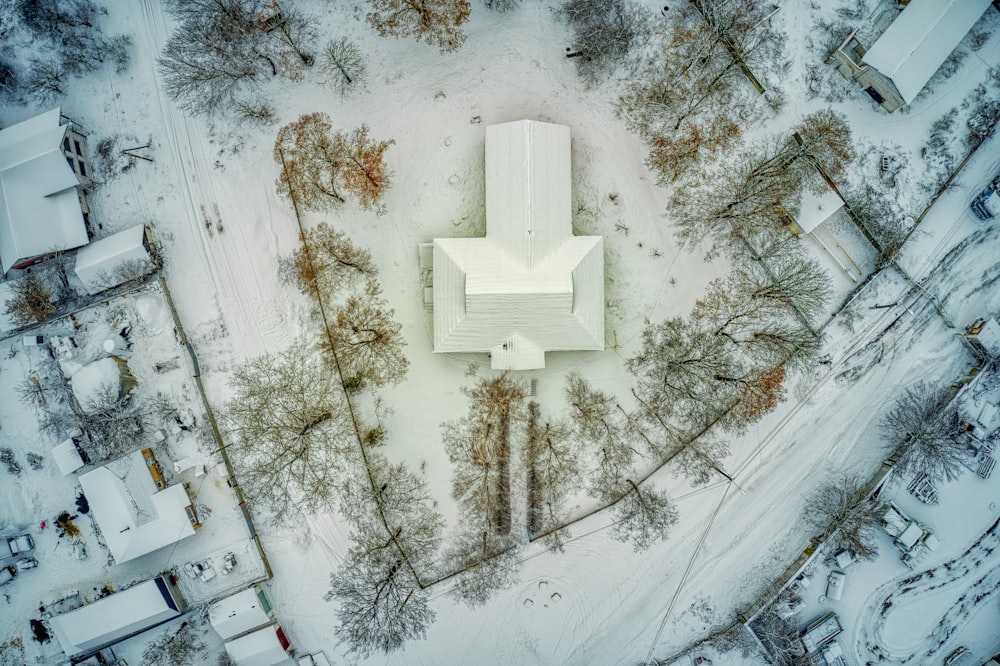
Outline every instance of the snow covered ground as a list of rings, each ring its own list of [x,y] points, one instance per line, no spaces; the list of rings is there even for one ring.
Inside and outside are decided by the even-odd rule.
[[[387,298],[403,327],[411,369],[406,381],[382,394],[392,413],[386,422],[388,455],[424,471],[440,510],[452,521],[456,511],[449,495],[451,469],[440,442],[439,424],[462,414],[470,364],[482,375],[490,372],[485,356],[432,353],[431,317],[423,307],[416,244],[437,237],[476,235],[484,230],[483,138],[485,125],[524,118],[546,120],[572,127],[575,230],[606,237],[608,349],[604,352],[550,354],[545,369],[523,374],[538,381],[541,409],[559,413],[566,373],[578,370],[604,391],[626,394],[631,381],[621,362],[636,350],[643,320],[685,314],[727,265],[678,248],[664,210],[667,195],[643,164],[645,149],[614,114],[618,81],[585,89],[563,51],[569,36],[548,2],[525,0],[513,13],[492,14],[475,4],[465,46],[449,56],[408,40],[378,39],[360,19],[364,3],[308,3],[325,35],[348,35],[362,46],[370,73],[364,89],[342,100],[311,70],[301,82],[275,84],[265,91],[284,124],[307,112],[325,111],[339,128],[368,124],[374,137],[396,139],[386,156],[394,174],[383,217],[348,206],[335,215],[310,215],[309,222],[330,221],[374,252]],[[932,305],[893,270],[883,271],[825,327],[827,362],[796,380],[788,402],[732,443],[726,468],[740,488],[716,482],[694,489],[665,469],[652,481],[671,490],[682,516],[669,539],[640,554],[608,537],[609,517],[600,513],[578,525],[563,554],[525,547],[519,583],[474,611],[433,590],[436,619],[425,640],[364,663],[626,664],[668,655],[729,622],[808,542],[799,507],[817,486],[844,473],[871,474],[884,456],[876,425],[894,396],[920,379],[948,384],[965,374],[973,359]],[[277,168],[271,155],[275,129],[238,126],[227,118],[189,119],[164,95],[155,58],[173,26],[157,0],[110,3],[104,30],[133,35],[132,63],[123,75],[113,71],[69,84],[63,110],[91,133],[91,145],[109,135],[150,141],[154,163],[141,162],[97,188],[90,201],[103,235],[142,222],[153,228],[165,260],[165,275],[199,359],[210,402],[220,408],[228,396],[227,375],[236,363],[259,354],[301,344],[309,325],[305,297],[278,280],[278,260],[296,246],[297,230],[291,208],[273,192]],[[32,526],[41,554],[60,565],[56,576],[30,570],[4,590],[11,606],[0,621],[0,636],[23,635],[30,655],[53,652],[29,643],[27,621],[42,600],[111,582],[116,586],[249,542],[226,481],[211,471],[198,482],[198,496],[214,512],[198,535],[163,553],[108,570],[86,519],[79,521],[91,557],[79,564],[40,521],[72,507],[75,485],[49,462],[40,470],[2,479],[0,524]],[[935,207],[905,248],[900,265],[935,295],[958,326],[1000,309],[996,288],[998,227],[975,222],[966,203],[1000,166],[1000,141],[994,136]],[[292,525],[260,530],[275,576],[269,588],[277,615],[295,647],[353,663],[333,631],[333,606],[322,597],[350,542],[335,513],[303,516]],[[932,123],[984,78],[988,64],[1000,62],[1000,34],[994,34],[950,79],[936,83],[905,115],[877,112],[859,93],[832,106],[847,114],[859,140],[900,146],[913,182],[921,176],[919,149]],[[835,10],[804,1],[785,4],[775,19],[788,31],[790,63],[782,112],[752,129],[778,132],[826,102],[803,95],[804,66],[826,58],[804,46],[814,20]],[[11,391],[32,368],[28,352],[7,341],[13,356],[0,365],[0,437],[21,443],[37,441],[36,426]],[[139,385],[166,385],[197,405],[184,350],[161,339],[136,355],[149,363]],[[959,482],[978,511],[942,545],[941,562],[957,558],[996,518],[997,485],[972,478]],[[854,630],[860,655],[866,641],[884,639],[895,660],[918,649],[895,629],[903,615],[888,614],[884,623]],[[874,258],[853,229],[825,229],[825,244],[839,245],[869,273]],[[988,613],[969,614],[975,622],[948,639],[989,653]],[[830,313],[857,284],[824,249],[806,240],[829,268],[838,295]],[[846,629],[873,607],[857,597],[865,587],[849,578],[842,619]],[[890,556],[871,566],[873,586],[905,576]],[[212,445],[176,437],[169,442],[175,458],[208,454]],[[168,350],[179,366],[169,380],[151,368]],[[911,185],[909,211],[917,215],[930,197]],[[0,106],[4,125],[38,110]],[[716,663],[740,664],[733,654],[716,657]],[[137,661],[142,641],[126,649]],[[960,562],[972,575],[985,570]]]

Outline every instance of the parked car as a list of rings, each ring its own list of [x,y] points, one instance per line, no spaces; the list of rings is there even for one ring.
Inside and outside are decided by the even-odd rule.
[[[10,558],[25,555],[34,549],[34,545],[30,535],[17,535],[0,537],[0,560],[4,560]]]
[[[33,557],[29,557],[22,559],[18,560],[15,564],[17,571],[23,571],[36,568],[38,565],[38,560]]]
[[[847,576],[842,572],[838,571],[834,571],[829,575],[826,595],[829,600],[840,600],[843,593],[844,582]]]
[[[1000,179],[992,183],[971,202],[970,207],[975,215],[980,219],[984,221],[994,217],[1000,216]]]
[[[4,585],[12,581],[16,574],[16,570],[11,566],[8,566],[0,568],[0,586]]]

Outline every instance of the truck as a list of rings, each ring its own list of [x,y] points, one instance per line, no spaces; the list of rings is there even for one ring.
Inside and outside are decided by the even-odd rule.
[[[8,560],[12,560],[28,554],[34,549],[33,541],[28,534],[21,535],[5,536],[0,537],[0,562],[4,562]]]
[[[970,203],[970,207],[974,214],[981,220],[985,221],[995,217],[1000,216],[1000,177],[985,189]]]
[[[883,520],[885,530],[894,540],[894,544],[901,553],[900,559],[908,566],[913,568],[920,559],[935,549],[939,544],[938,540],[928,528],[908,516],[894,503],[890,502],[886,507]]]

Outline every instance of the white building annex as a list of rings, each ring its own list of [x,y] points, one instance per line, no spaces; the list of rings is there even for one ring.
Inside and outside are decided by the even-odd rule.
[[[198,526],[188,493],[180,483],[167,487],[160,473],[159,468],[149,449],[143,449],[79,476],[79,482],[116,564],[123,563],[177,542],[194,534]]]
[[[35,257],[58,251],[72,249],[88,243],[88,235],[77,187],[80,183],[63,150],[63,143],[68,127],[61,123],[60,110],[56,108],[22,122],[0,130],[0,270],[4,273],[14,267],[21,267]]]
[[[154,266],[146,242],[146,227],[140,224],[123,230],[102,239],[93,242],[79,251],[76,256],[75,273],[84,285],[89,294],[95,294],[120,284],[133,277],[138,277],[153,270]]]
[[[604,350],[604,272],[603,237],[572,235],[570,132],[567,126],[524,120],[487,127],[485,144],[486,238],[453,238],[433,240],[434,352],[487,352],[493,369],[522,370],[544,367],[546,351]]]
[[[223,640],[229,640],[249,632],[273,621],[269,612],[270,608],[262,591],[252,587],[216,602],[209,607],[209,621],[211,625]]]
[[[990,5],[991,0],[912,0],[897,18],[864,55],[862,60],[891,81],[906,104],[910,104]]]

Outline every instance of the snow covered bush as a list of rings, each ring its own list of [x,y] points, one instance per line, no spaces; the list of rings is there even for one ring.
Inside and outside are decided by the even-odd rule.
[[[104,36],[97,18],[108,11],[102,5],[90,0],[12,0],[8,5],[10,13],[0,32],[7,47],[0,56],[0,89],[6,88],[14,100],[19,95],[25,102],[34,101],[46,105],[62,93],[67,78],[84,76],[98,70],[106,62],[111,62],[119,72],[123,72],[129,63],[131,39],[128,35]]]

